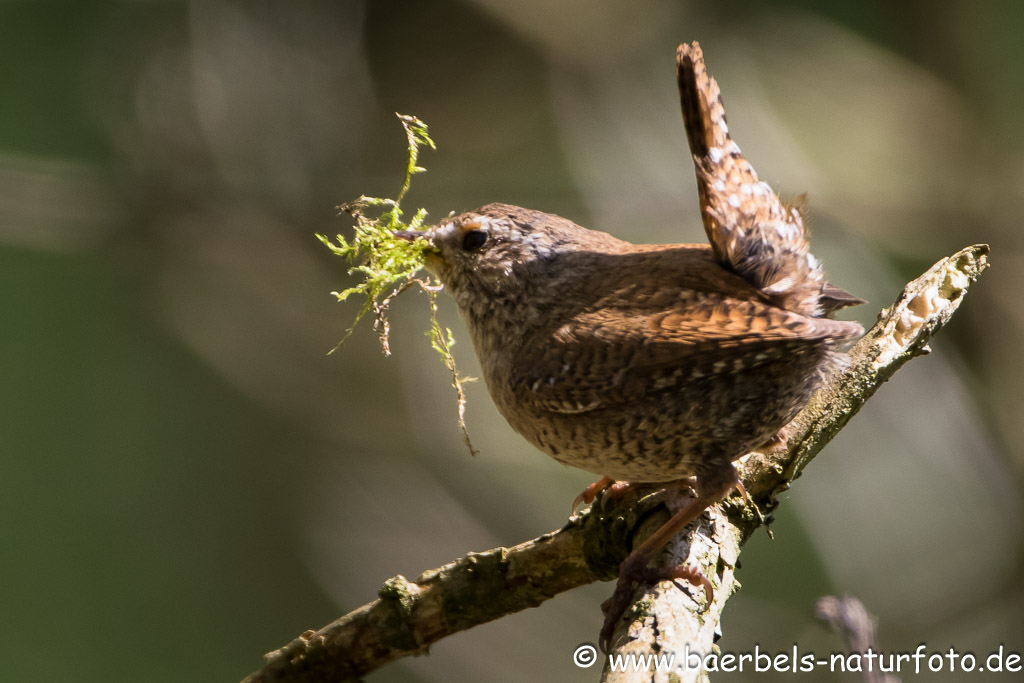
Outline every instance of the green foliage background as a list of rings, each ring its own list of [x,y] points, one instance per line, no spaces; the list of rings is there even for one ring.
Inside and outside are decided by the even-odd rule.
[[[342,263],[312,237],[351,229],[333,207],[351,197],[388,195],[400,184],[405,145],[392,112],[411,112],[428,122],[437,145],[409,194],[407,206],[425,206],[433,219],[497,200],[550,211],[637,242],[703,241],[673,82],[674,45],[698,38],[723,91],[734,135],[763,177],[788,195],[808,191],[815,248],[835,282],[873,303],[854,313],[865,324],[923,267],[969,242],[992,242],[993,264],[928,357],[899,373],[810,468],[781,509],[773,543],[758,535],[743,555],[743,590],[726,611],[722,649],[836,649],[840,645],[811,619],[812,601],[825,592],[853,592],[879,617],[883,648],[1024,649],[1023,445],[1020,204],[1024,203],[1024,9],[1013,1],[928,3],[591,1],[484,0],[260,2],[0,2],[0,652],[4,681],[235,681],[259,665],[261,653],[372,598],[378,585],[393,574],[414,575],[468,551],[518,542],[561,525],[573,496],[592,478],[541,457],[503,425],[481,385],[470,385],[467,421],[481,455],[471,459],[461,445],[447,371],[423,341],[429,312],[404,296],[392,312],[392,358],[383,358],[369,325],[328,356],[359,308],[329,295],[351,285]],[[570,662],[575,645],[596,639],[605,584],[442,642],[430,655],[382,669],[370,681],[595,680]],[[451,303],[440,297],[440,323],[467,339]],[[468,342],[454,347],[461,369],[478,374]]]

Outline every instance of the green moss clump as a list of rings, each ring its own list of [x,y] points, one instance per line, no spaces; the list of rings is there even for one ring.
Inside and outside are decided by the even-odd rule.
[[[393,234],[400,230],[422,230],[428,211],[419,207],[407,223],[402,220],[403,212],[400,205],[410,187],[412,176],[427,170],[418,165],[419,150],[424,146],[436,149],[426,124],[414,116],[397,114],[408,138],[408,158],[403,185],[395,199],[362,196],[337,208],[355,218],[354,235],[350,241],[340,234],[333,241],[320,233],[315,236],[332,251],[352,263],[347,273],[361,278],[355,285],[332,293],[340,302],[352,296],[363,296],[362,305],[352,325],[330,353],[334,352],[346,341],[362,318],[371,311],[384,355],[390,355],[388,309],[393,298],[415,285],[428,296],[431,322],[428,334],[432,347],[440,354],[442,361],[452,374],[453,384],[458,396],[458,422],[464,441],[472,454],[476,454],[469,437],[464,418],[466,401],[463,384],[473,379],[459,375],[451,349],[455,341],[450,329],[441,327],[437,319],[437,294],[442,288],[441,283],[430,278],[418,277],[424,266],[425,241],[397,239]]]
[[[357,284],[339,292],[331,292],[341,302],[354,295],[363,296],[363,302],[354,322],[332,352],[341,346],[366,314],[372,311],[385,355],[389,355],[387,309],[391,299],[417,282],[424,289],[436,290],[440,285],[416,277],[423,267],[425,242],[398,239],[393,236],[397,230],[420,230],[428,212],[421,207],[408,223],[403,222],[400,203],[409,189],[413,175],[426,170],[417,164],[420,146],[428,146],[434,150],[435,144],[429,136],[426,124],[412,116],[397,114],[407,134],[409,155],[403,185],[396,199],[362,196],[353,201],[340,205],[338,209],[351,215],[356,219],[353,238],[349,241],[342,235],[336,235],[336,243],[320,233],[315,236],[332,251],[352,263],[348,274],[362,277]]]

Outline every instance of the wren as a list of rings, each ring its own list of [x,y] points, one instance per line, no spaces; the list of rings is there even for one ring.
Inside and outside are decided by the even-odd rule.
[[[637,245],[578,225],[558,216],[505,204],[492,204],[448,219],[423,233],[399,232],[399,238],[430,240],[425,263],[453,296],[466,321],[490,396],[513,429],[558,461],[602,476],[585,497],[613,481],[668,482],[694,477],[697,497],[624,561],[600,638],[605,650],[637,582],[682,577],[713,595],[710,582],[695,568],[656,570],[646,567],[661,547],[709,506],[724,499],[739,483],[732,461],[770,442],[806,403],[829,368],[842,361],[841,347],[864,332],[860,324],[830,319],[836,309],[862,301],[825,282],[820,262],[810,253],[800,208],[785,205],[747,162],[730,136],[717,83],[707,74],[697,42],[677,48],[677,74],[684,124],[696,171],[702,221],[710,244]]]

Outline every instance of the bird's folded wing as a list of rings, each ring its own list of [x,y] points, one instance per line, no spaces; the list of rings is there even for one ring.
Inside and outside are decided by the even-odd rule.
[[[708,297],[703,301],[679,310],[653,312],[614,308],[582,313],[557,328],[541,331],[528,340],[529,362],[515,368],[510,379],[518,400],[537,409],[567,413],[580,413],[620,405],[657,392],[671,391],[685,383],[700,382],[718,375],[736,373],[780,360],[815,346],[837,345],[864,332],[858,323],[807,317],[752,301]]]

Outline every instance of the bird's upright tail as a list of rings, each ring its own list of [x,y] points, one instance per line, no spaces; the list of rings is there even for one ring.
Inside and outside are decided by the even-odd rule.
[[[699,43],[681,44],[677,50],[677,77],[684,123],[696,170],[702,219],[710,244],[721,263],[743,277],[779,307],[813,317],[825,316],[833,310],[862,301],[825,282],[820,262],[810,253],[802,216],[798,207],[784,204],[768,184],[761,181],[730,135],[718,85],[708,74]]]

